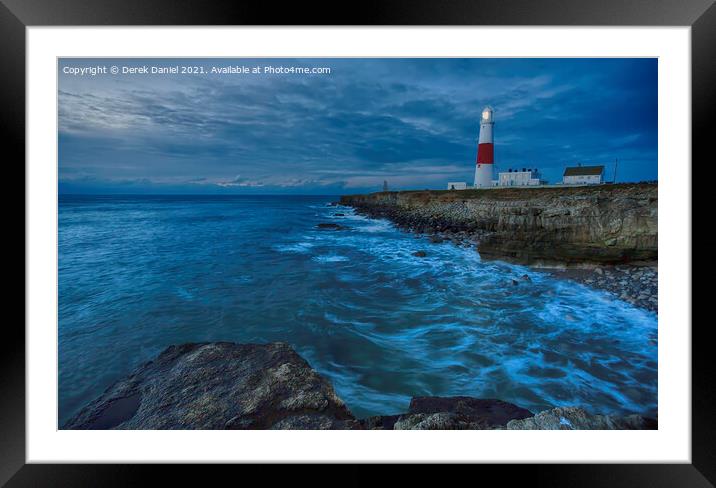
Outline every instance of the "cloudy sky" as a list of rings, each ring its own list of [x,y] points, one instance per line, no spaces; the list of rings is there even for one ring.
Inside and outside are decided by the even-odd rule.
[[[558,181],[566,164],[606,164],[608,178],[613,177],[614,159],[618,159],[618,182],[657,179],[657,59],[228,59],[178,60],[68,59],[59,61],[59,186],[62,193],[279,193],[334,194],[376,191],[386,179],[391,189],[444,188],[447,181],[472,181],[481,108],[489,104],[495,111],[495,157],[497,170],[536,166],[550,182]],[[111,74],[109,67],[170,67],[178,65],[202,67],[205,74]],[[263,72],[266,67],[330,68],[330,73],[318,74]],[[211,68],[239,67],[258,68],[259,73],[210,73]],[[74,68],[98,67],[107,67],[107,74],[73,74]]]

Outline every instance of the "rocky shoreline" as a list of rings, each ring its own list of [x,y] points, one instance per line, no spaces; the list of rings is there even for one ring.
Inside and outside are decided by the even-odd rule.
[[[538,267],[556,276],[609,292],[619,299],[654,312],[658,312],[657,219],[657,184],[626,184],[560,189],[518,189],[467,191],[384,192],[366,195],[348,195],[333,204],[351,207],[358,213],[373,218],[386,218],[398,227],[436,244],[447,242],[460,246],[476,248],[484,259],[499,259]],[[419,257],[425,257],[429,251],[423,251]]]
[[[251,344],[215,343],[192,343],[169,347],[154,360],[142,365],[127,377],[115,383],[65,424],[62,429],[104,430],[109,429],[276,429],[359,430],[444,430],[449,429],[512,430],[598,430],[657,429],[657,420],[637,415],[617,416],[592,414],[579,407],[560,407],[535,414],[514,404],[495,399],[481,399],[464,396],[452,397],[414,397],[405,413],[357,419],[335,392],[330,382],[318,373],[286,343]]]
[[[618,265],[593,265],[585,264],[578,266],[558,266],[553,264],[549,266],[541,266],[537,269],[551,274],[556,277],[577,282],[592,288],[610,292],[614,297],[650,311],[658,312],[658,264],[654,262],[643,262],[638,264]],[[424,238],[429,245],[436,244],[449,243],[462,247],[479,249],[480,234],[471,234],[463,231],[455,233],[448,231],[429,234],[416,234],[416,237]],[[429,253],[429,246],[425,250],[414,253],[415,257],[427,257]]]
[[[655,262],[635,265],[599,266],[592,268],[570,268],[550,271],[554,276],[575,281],[590,287],[609,292],[617,298],[638,307],[658,313],[658,266]]]
[[[638,264],[616,265],[593,265],[587,264],[567,266],[552,263],[548,265],[542,265],[536,268],[559,278],[574,281],[590,287],[611,293],[614,297],[650,311],[658,312],[658,264],[654,262],[643,262]],[[462,247],[479,249],[481,233],[457,232],[446,231],[427,234],[416,233],[416,237],[425,239],[428,245],[448,243]],[[427,257],[429,250],[429,245],[425,251],[419,251],[415,253],[415,257]],[[410,229],[402,228],[407,231],[416,232]]]

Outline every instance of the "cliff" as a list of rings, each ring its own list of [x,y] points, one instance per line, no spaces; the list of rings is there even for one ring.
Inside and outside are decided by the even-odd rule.
[[[404,228],[423,233],[469,233],[477,237],[479,253],[486,258],[509,259],[529,264],[546,263],[623,263],[635,261],[652,261],[657,259],[658,184],[640,183],[558,188],[511,188],[482,190],[381,192],[371,194],[342,196],[339,202],[369,216],[387,218]]]

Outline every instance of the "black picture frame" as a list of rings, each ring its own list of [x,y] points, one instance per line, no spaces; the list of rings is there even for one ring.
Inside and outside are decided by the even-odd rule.
[[[0,0],[0,66],[2,74],[0,125],[5,155],[16,155],[10,161],[17,167],[25,155],[25,30],[27,26],[196,25],[436,25],[691,26],[692,48],[692,160],[713,161],[711,139],[711,120],[716,112],[716,6],[712,0],[603,0],[596,2],[585,0],[458,0],[454,1],[400,0],[366,1],[353,4],[281,3],[249,1],[143,0]],[[540,465],[472,467],[472,476],[493,474],[508,484],[520,478],[530,484],[554,486],[712,486],[716,481],[715,414],[714,389],[711,377],[711,343],[705,338],[711,322],[694,322],[692,332],[692,464]],[[3,352],[0,356],[0,486],[122,486],[151,481],[147,465],[41,465],[25,463],[25,334],[18,320],[6,320]],[[371,467],[353,465],[342,470],[340,484],[362,485],[375,482]],[[305,470],[293,465],[289,470],[270,470],[270,483],[293,482]],[[175,475],[189,481],[187,468],[175,466],[157,467],[166,483]],[[425,480],[422,469],[410,469],[401,483],[409,482],[411,477]],[[5,240],[18,248],[20,243],[15,238]],[[10,208],[17,208],[17,200],[9,200]],[[260,473],[244,474],[249,479]]]

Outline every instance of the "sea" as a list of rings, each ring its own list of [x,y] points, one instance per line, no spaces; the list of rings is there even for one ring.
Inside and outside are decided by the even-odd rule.
[[[59,426],[115,382],[174,343],[216,341],[247,343],[286,342],[332,383],[337,392],[357,418],[406,412],[411,397],[428,395],[497,398],[536,412],[558,406],[580,406],[593,413],[657,415],[657,316],[604,292],[556,277],[543,270],[497,261],[483,261],[474,248],[430,243],[427,237],[399,230],[388,221],[358,216],[351,208],[329,205],[338,196],[96,196],[60,195],[58,219],[58,420]],[[347,230],[319,230],[318,223],[337,223]],[[426,251],[426,257],[414,257],[415,251]]]

